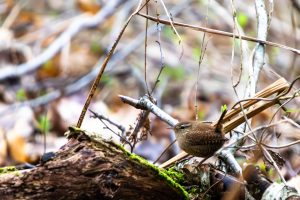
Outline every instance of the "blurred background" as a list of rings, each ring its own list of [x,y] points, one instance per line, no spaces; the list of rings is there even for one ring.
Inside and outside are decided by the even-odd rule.
[[[139,1],[95,0],[42,0],[38,1],[30,0],[19,1],[13,0],[0,0],[0,148],[0,166],[13,165],[25,163],[36,164],[45,152],[56,151],[67,142],[64,134],[69,127],[76,124],[92,83],[105,58],[130,14],[136,9]],[[132,132],[139,119],[140,111],[120,101],[118,95],[124,95],[137,99],[147,93],[158,82],[153,93],[159,107],[180,121],[193,120],[198,116],[198,120],[213,121],[218,119],[223,105],[232,106],[237,100],[232,85],[232,78],[235,83],[240,75],[241,56],[240,41],[220,35],[206,34],[203,41],[203,32],[180,27],[176,28],[181,38],[177,36],[172,28],[149,20],[146,26],[146,18],[136,15],[128,25],[102,78],[90,107],[91,110],[122,126],[126,137]],[[246,1],[214,0],[164,0],[165,5],[174,21],[233,33],[233,9],[236,10],[236,20],[246,36],[256,37],[257,27],[256,11],[253,1]],[[267,39],[299,50],[300,28],[300,1],[275,1]],[[300,74],[300,60],[298,55],[284,49],[266,45],[266,62],[258,80],[257,92],[281,77],[291,81]],[[174,140],[174,135],[168,125],[150,114],[148,123],[140,130],[142,136],[133,151],[151,161],[155,161],[164,149]],[[81,129],[99,134],[103,137],[119,141],[120,130],[109,123],[103,124],[99,119],[90,117],[91,113],[87,113]],[[278,150],[288,160],[286,176],[292,177],[300,173],[300,144]],[[276,143],[286,143],[300,139],[300,129],[288,123],[283,123],[269,130],[277,138]],[[168,20],[165,10],[160,1],[150,1],[148,8],[141,11],[155,17]],[[285,106],[290,110],[276,115],[275,121],[288,114],[295,124],[299,123],[299,100],[295,99]],[[271,108],[257,115],[252,122],[253,127],[268,123],[277,108]],[[162,163],[180,152],[176,143],[157,163]],[[247,66],[243,66],[241,82],[247,82]],[[247,42],[249,58],[256,43]],[[245,90],[241,87],[237,90],[242,94]],[[199,68],[199,61],[202,54],[203,59]],[[235,50],[233,60],[232,55],[233,45]],[[145,57],[145,43],[148,51]],[[147,43],[144,39],[147,31]],[[297,82],[294,87],[300,86]],[[159,82],[157,78],[160,71]]]

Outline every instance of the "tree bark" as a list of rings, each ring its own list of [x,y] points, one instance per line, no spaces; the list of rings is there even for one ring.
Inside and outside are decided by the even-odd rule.
[[[144,160],[127,152],[119,146],[109,141],[105,141],[88,136],[81,130],[76,133],[71,131],[68,143],[55,153],[54,157],[32,169],[12,172],[0,175],[0,195],[1,199],[173,199],[185,199],[184,190],[161,171],[148,163]]]

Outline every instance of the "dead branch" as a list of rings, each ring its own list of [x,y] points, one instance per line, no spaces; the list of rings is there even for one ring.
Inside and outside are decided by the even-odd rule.
[[[173,22],[174,26],[184,27],[185,28],[189,28],[196,31],[200,31],[218,35],[222,35],[222,36],[239,38],[239,36],[235,34],[229,32],[213,29],[187,24],[177,22]],[[253,42],[256,42],[280,48],[291,51],[292,52],[296,54],[300,55],[300,50],[286,46],[281,44],[263,40],[258,39],[253,37],[247,36],[241,36],[241,39]],[[170,22],[166,20],[158,19],[155,17],[143,14],[144,13],[138,13],[138,15],[151,20],[157,22],[168,25],[170,25]]]

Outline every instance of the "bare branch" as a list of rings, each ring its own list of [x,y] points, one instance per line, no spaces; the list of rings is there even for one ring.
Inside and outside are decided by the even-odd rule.
[[[185,28],[189,28],[196,31],[200,31],[218,35],[220,35],[228,37],[234,37],[238,38],[239,36],[235,34],[228,32],[214,29],[202,27],[200,26],[196,26],[188,24],[176,22],[172,22],[175,26],[179,26]],[[253,42],[256,42],[284,49],[292,52],[296,54],[300,55],[300,50],[286,46],[281,44],[263,40],[258,39],[253,37],[247,36],[241,36],[241,39]],[[151,20],[157,22],[167,25],[170,25],[169,21],[160,19],[158,19],[155,17],[143,14],[144,13],[138,13],[138,15],[139,15],[146,18]]]
[[[159,108],[149,100],[148,96],[144,96],[137,100],[134,99],[126,96],[120,95],[119,96],[123,102],[132,106],[138,109],[147,110],[151,111],[154,114],[162,120],[168,124],[173,127],[174,126],[178,123],[178,120],[177,120],[173,118],[169,115]]]

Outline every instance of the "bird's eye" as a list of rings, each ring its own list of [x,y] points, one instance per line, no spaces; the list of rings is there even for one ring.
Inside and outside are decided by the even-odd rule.
[[[191,126],[191,124],[189,123],[185,123],[187,124],[181,124],[179,128],[182,129],[184,129]]]

